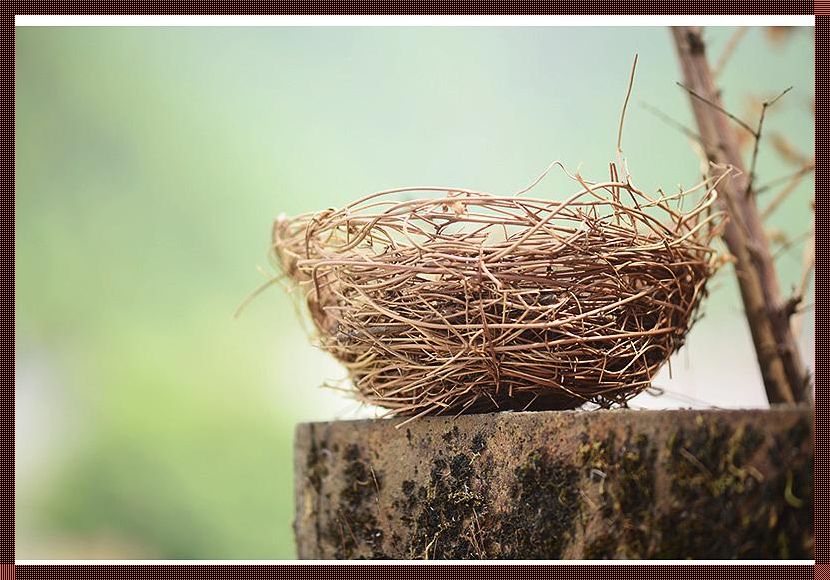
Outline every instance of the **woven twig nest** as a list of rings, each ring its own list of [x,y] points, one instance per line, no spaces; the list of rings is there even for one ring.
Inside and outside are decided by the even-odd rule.
[[[517,196],[498,196],[467,190],[430,188],[393,190],[372,195],[344,207],[275,222],[272,243],[279,264],[306,301],[322,347],[346,365],[358,399],[402,414],[453,413],[511,409],[566,409],[592,402],[604,407],[623,403],[647,387],[657,371],[682,344],[719,259],[709,243],[717,233],[719,214],[713,214],[714,189],[709,189],[695,207],[683,213],[678,208],[687,193],[654,198],[623,182],[589,184],[580,179],[581,190],[563,202]]]

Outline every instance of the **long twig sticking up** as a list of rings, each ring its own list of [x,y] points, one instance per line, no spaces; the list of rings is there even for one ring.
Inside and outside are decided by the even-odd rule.
[[[626,111],[633,87],[634,80],[638,59],[638,54],[635,54],[633,62],[627,90],[622,109],[618,132],[617,147],[617,154],[621,156],[622,154],[622,141],[623,129]]]
[[[751,176],[745,172],[732,120],[755,136],[757,131],[724,109],[705,52],[705,45],[699,27],[675,27],[673,34],[687,90],[707,157],[714,166],[731,166],[742,171],[719,186],[720,198],[731,219],[725,228],[723,238],[734,257],[737,277],[769,403],[795,402],[803,400],[808,389],[809,376],[799,353],[790,325],[791,301],[783,299],[774,263],[754,195],[743,195],[752,189]]]

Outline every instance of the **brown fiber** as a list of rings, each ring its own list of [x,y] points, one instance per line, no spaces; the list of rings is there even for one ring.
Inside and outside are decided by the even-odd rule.
[[[691,191],[651,197],[618,176],[613,163],[610,182],[592,183],[573,175],[580,189],[564,201],[491,195],[475,191],[440,188],[397,189],[370,195],[343,208],[277,220],[273,232],[273,248],[279,264],[308,305],[322,347],[346,365],[358,399],[406,415],[479,412],[510,409],[567,409],[591,402],[605,408],[624,403],[649,385],[656,372],[682,344],[719,259],[709,244],[720,228],[720,215],[712,212],[716,183],[706,182]],[[690,211],[678,209],[695,189],[706,192]]]

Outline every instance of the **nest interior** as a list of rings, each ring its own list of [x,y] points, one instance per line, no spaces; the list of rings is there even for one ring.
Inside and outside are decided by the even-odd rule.
[[[501,410],[575,408],[589,401],[605,408],[623,403],[649,386],[656,372],[682,344],[719,259],[709,244],[720,228],[720,215],[711,209],[716,196],[714,186],[706,182],[697,188],[700,200],[688,211],[678,209],[693,190],[672,195],[649,196],[625,179],[591,184],[579,178],[580,190],[564,201],[493,195],[467,190],[437,188],[397,189],[370,195],[345,207],[275,221],[272,246],[279,266],[307,305],[322,347],[346,366],[358,399],[400,414],[456,413]]]

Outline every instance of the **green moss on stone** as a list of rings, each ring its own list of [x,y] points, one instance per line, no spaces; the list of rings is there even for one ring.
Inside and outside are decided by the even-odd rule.
[[[642,433],[633,438],[630,431],[621,445],[616,445],[613,433],[603,440],[589,440],[586,436],[580,448],[580,454],[586,479],[599,490],[600,508],[603,519],[602,524],[607,531],[586,546],[585,557],[589,559],[606,559],[618,556],[634,559],[648,557],[650,551],[651,537],[650,533],[655,511],[655,461],[656,451],[648,436]]]
[[[530,454],[526,460],[516,471],[516,479],[511,493],[516,499],[515,508],[512,513],[502,516],[498,529],[499,547],[497,557],[512,559],[561,559],[569,543],[573,540],[576,522],[580,508],[578,485],[579,473],[577,466],[550,458],[546,450],[540,449]]]
[[[658,523],[660,542],[655,555],[662,558],[705,558],[718,559],[741,558],[810,558],[812,546],[812,455],[804,453],[803,446],[810,427],[799,424],[774,439],[769,446],[769,459],[779,472],[775,478],[764,478],[754,464],[763,459],[756,454],[764,439],[764,434],[750,424],[733,428],[720,421],[706,420],[701,414],[694,429],[679,429],[668,441],[665,469],[671,480],[671,504]]]

